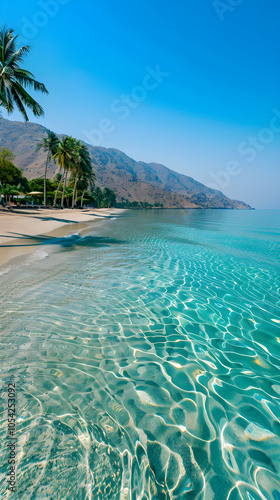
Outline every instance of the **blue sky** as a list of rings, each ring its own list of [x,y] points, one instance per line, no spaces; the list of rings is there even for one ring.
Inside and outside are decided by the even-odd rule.
[[[36,95],[45,110],[45,118],[34,120],[59,133],[67,133],[86,141],[106,147],[116,147],[137,160],[162,163],[177,171],[193,177],[207,185],[221,189],[227,196],[244,201],[257,208],[280,208],[280,99],[279,95],[280,81],[279,53],[280,49],[280,0],[168,0],[14,0],[1,4],[1,22],[13,27],[20,36],[20,42],[33,45],[25,64],[49,90],[49,96]],[[9,119],[21,119],[15,112]]]

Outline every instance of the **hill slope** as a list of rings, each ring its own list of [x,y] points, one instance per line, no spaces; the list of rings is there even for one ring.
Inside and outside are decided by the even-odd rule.
[[[97,179],[97,185],[106,186],[116,191],[118,202],[123,198],[132,201],[146,201],[153,204],[157,202],[162,203],[165,208],[227,208],[250,209],[249,205],[239,201],[229,199],[223,193],[209,188],[190,177],[178,173],[160,164],[153,163],[137,162],[119,150],[87,145],[91,154],[93,166]],[[5,147],[11,150],[15,157],[15,164],[23,171],[23,175],[30,179],[43,176],[45,160],[45,153],[36,151],[36,145],[44,135],[46,130],[43,126],[33,123],[23,123],[0,118],[0,147]],[[49,168],[47,175],[51,178],[57,170],[56,164],[52,163]]]

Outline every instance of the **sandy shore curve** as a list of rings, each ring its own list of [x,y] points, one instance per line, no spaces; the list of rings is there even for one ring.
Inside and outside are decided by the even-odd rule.
[[[0,211],[0,266],[12,259],[33,251],[39,240],[49,236],[59,236],[66,235],[84,227],[89,223],[104,220],[113,216],[118,216],[126,210],[113,208],[99,209],[90,208],[80,209],[47,209],[41,208],[35,209],[15,209],[11,211]]]

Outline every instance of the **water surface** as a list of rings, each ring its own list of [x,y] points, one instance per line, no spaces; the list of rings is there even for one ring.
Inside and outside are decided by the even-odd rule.
[[[128,211],[118,218],[69,237],[40,241],[36,251],[19,264],[4,266],[1,278],[1,412],[0,497],[27,500],[89,499],[112,500],[169,499],[242,500],[280,499],[280,376],[279,251],[280,217],[277,211],[175,210]],[[17,447],[16,494],[7,495],[7,408],[6,387],[10,381],[15,381],[17,393]]]

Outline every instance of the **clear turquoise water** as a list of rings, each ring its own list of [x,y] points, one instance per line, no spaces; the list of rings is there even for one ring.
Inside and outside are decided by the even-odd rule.
[[[4,267],[1,278],[1,406],[0,497],[26,500],[49,499],[178,499],[235,500],[280,499],[280,332],[279,269],[280,213],[275,211],[127,211],[119,218],[92,225],[91,229],[67,238],[45,240],[23,263]],[[17,384],[17,493],[7,496],[6,471],[7,451],[5,447],[7,430],[6,388],[11,379]]]

